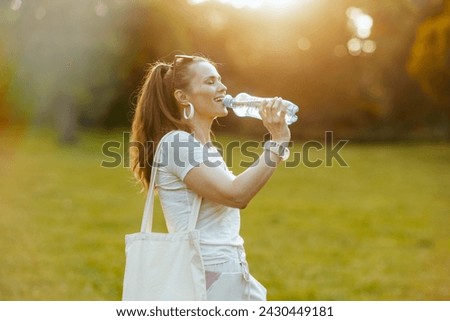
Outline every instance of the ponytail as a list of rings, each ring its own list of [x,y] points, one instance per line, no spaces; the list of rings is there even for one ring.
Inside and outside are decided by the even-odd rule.
[[[132,169],[137,180],[141,182],[144,190],[148,190],[155,149],[161,138],[169,131],[178,129],[188,131],[190,131],[189,125],[181,121],[181,115],[175,98],[173,94],[173,69],[171,65],[159,62],[150,67],[144,79],[144,83],[139,92],[138,99],[132,124],[132,129],[130,141],[130,158]]]

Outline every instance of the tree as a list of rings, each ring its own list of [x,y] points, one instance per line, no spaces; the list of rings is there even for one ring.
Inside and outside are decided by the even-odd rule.
[[[16,17],[8,31],[9,60],[14,61],[16,68],[13,81],[15,108],[21,110],[21,117],[40,123],[52,123],[56,128],[61,143],[74,143],[77,139],[77,128],[80,117],[87,119],[95,119],[101,116],[109,106],[114,94],[114,62],[120,51],[120,42],[116,38],[116,33],[112,32],[110,26],[120,3],[110,2],[109,7],[105,2],[89,0],[72,1],[68,0],[55,1],[47,0],[41,0],[33,2],[17,2],[21,5],[14,8],[6,8],[5,12]]]
[[[114,78],[116,82],[115,89],[116,93],[107,111],[100,121],[102,125],[108,128],[119,126],[130,126],[133,111],[129,107],[136,103],[136,95],[149,63],[162,59],[167,60],[172,58],[173,54],[192,51],[191,38],[194,33],[186,21],[193,18],[186,13],[190,7],[184,0],[168,1],[152,1],[140,0],[125,3],[119,15],[114,21],[112,28],[120,39],[122,48],[120,56],[116,60],[115,66],[116,74]]]
[[[445,125],[448,131],[448,123],[450,115],[450,3],[448,0],[441,13],[424,21],[417,30],[417,35],[413,46],[411,52],[410,58],[407,65],[407,69],[411,76],[418,81],[423,91],[436,102],[445,118]]]

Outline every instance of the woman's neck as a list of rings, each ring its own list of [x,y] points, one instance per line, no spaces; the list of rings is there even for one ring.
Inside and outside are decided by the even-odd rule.
[[[212,120],[200,119],[195,119],[192,123],[192,127],[194,134],[195,138],[203,144],[207,144],[206,143],[211,141],[210,133],[211,133]]]

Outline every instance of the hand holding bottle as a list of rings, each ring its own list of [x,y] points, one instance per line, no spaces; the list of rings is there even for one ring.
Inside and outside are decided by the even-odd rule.
[[[264,99],[261,104],[259,108],[259,113],[263,122],[263,124],[267,129],[271,135],[271,139],[280,143],[285,143],[290,141],[291,135],[288,125],[285,120],[286,115],[288,111],[288,106],[284,104],[282,99],[278,97],[271,99]]]

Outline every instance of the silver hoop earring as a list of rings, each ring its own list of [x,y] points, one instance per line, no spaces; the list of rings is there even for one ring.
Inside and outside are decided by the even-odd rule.
[[[186,108],[183,109],[183,117],[187,120],[192,119],[194,115],[195,111],[194,107],[192,103],[188,103],[189,108],[189,112],[188,116],[186,113]]]

